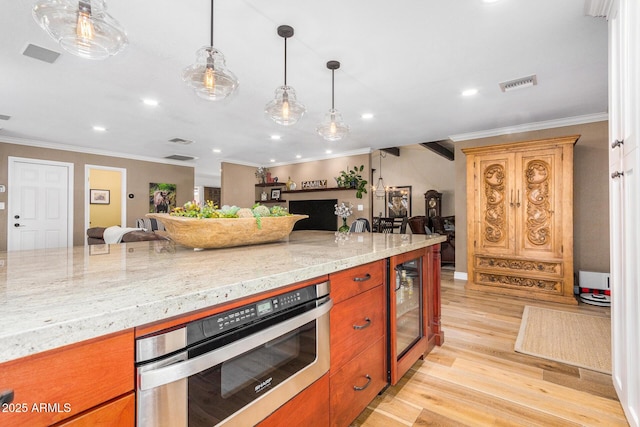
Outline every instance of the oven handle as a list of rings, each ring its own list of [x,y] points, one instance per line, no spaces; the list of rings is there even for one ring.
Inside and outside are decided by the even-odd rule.
[[[139,390],[146,390],[161,386],[189,377],[242,354],[256,347],[256,343],[263,343],[277,338],[327,314],[332,307],[333,303],[332,299],[328,299],[323,304],[296,317],[287,320],[261,331],[231,343],[225,346],[191,359],[155,369],[139,373]]]

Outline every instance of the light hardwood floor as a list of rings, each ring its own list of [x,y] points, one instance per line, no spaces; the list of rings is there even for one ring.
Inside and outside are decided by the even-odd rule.
[[[484,294],[478,291],[465,291],[465,281],[453,280],[453,272],[442,270],[442,328],[445,334],[445,344],[441,347],[437,347],[423,360],[418,361],[396,386],[386,388],[351,425],[367,427],[430,426],[628,426],[613,388],[611,376],[539,358],[517,353],[513,350],[525,305],[574,310],[585,313],[610,315],[610,309],[583,304],[571,306]]]

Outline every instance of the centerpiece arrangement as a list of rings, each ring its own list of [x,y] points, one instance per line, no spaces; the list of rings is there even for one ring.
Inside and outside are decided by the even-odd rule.
[[[163,223],[171,239],[182,245],[193,248],[221,248],[264,243],[276,241],[289,235],[296,221],[309,217],[305,215],[297,215],[288,213],[282,206],[275,206],[271,208],[258,204],[251,208],[242,208],[235,206],[224,206],[220,209],[210,201],[202,205],[192,202],[188,202],[181,207],[175,208],[171,214],[152,213],[145,215],[157,219]]]
[[[335,215],[342,218],[343,224],[339,227],[338,231],[341,233],[345,233],[349,232],[350,228],[347,224],[347,219],[353,212],[351,203],[347,206],[343,201],[340,205],[336,204],[334,205],[335,209]]]

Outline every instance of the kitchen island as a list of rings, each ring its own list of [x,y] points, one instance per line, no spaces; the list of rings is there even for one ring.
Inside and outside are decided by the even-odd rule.
[[[2,320],[0,328],[0,363],[22,358],[50,350],[121,332],[254,296],[288,286],[438,244],[445,240],[445,236],[355,233],[346,238],[337,238],[333,232],[297,231],[282,241],[263,245],[200,251],[186,248],[169,241],[158,241],[45,250],[1,253],[2,273],[0,284],[0,310]],[[0,384],[1,389],[12,384]]]

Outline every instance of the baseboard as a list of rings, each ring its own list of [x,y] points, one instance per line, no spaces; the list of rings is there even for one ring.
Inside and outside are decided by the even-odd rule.
[[[454,279],[457,280],[464,280],[464,281],[468,280],[468,273],[466,272],[461,272],[455,271],[454,274]]]

